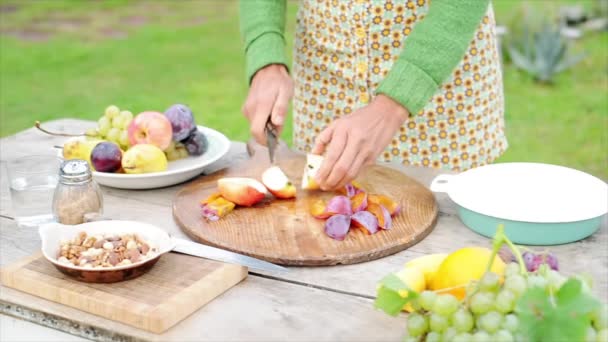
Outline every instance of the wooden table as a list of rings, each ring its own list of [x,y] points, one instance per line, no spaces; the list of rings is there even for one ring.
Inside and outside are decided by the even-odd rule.
[[[405,327],[405,317],[392,318],[372,308],[376,284],[384,275],[401,268],[404,263],[413,258],[432,253],[448,252],[466,246],[491,246],[488,239],[475,233],[464,226],[455,214],[455,206],[444,194],[436,194],[441,214],[433,232],[424,240],[403,252],[371,262],[345,266],[292,268],[288,274],[279,276],[252,272],[246,280],[222,295],[162,335],[156,335],[79,311],[4,287],[0,287],[0,313],[18,318],[85,338],[97,340],[140,340],[259,341],[282,340],[311,341],[399,341],[403,335]],[[172,197],[183,185],[154,190],[130,191],[104,187],[105,211],[111,217],[149,222],[165,228],[172,234],[185,237],[173,221],[171,211]],[[587,272],[597,281],[594,290],[604,302],[608,301],[608,225],[605,219],[602,228],[591,237],[573,244],[550,247],[560,260],[563,272]],[[0,216],[0,265],[5,265],[37,251],[41,246],[36,230],[18,228],[11,212],[6,174],[3,167],[1,181]],[[21,155],[57,152],[51,146],[61,144],[63,139],[48,136],[34,129],[30,129],[0,140],[0,159],[4,161]],[[44,123],[48,127],[59,131],[78,132],[94,126],[94,122],[67,119]],[[244,143],[234,142],[227,156],[212,166],[207,172],[212,172],[247,156]],[[435,176],[444,171],[393,165],[427,186]]]

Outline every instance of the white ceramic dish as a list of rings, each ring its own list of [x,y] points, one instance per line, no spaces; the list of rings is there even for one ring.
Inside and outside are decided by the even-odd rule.
[[[206,135],[209,144],[207,152],[200,156],[190,156],[186,158],[169,162],[167,171],[141,174],[132,174],[93,172],[93,177],[98,184],[110,187],[125,189],[150,189],[170,186],[184,182],[201,174],[207,166],[218,160],[228,152],[231,142],[226,136],[219,132],[210,128],[198,126],[199,131]]]
[[[167,232],[153,225],[134,221],[109,220],[91,222],[78,225],[64,225],[57,223],[53,223],[41,226],[38,231],[42,242],[41,248],[43,256],[58,269],[65,274],[86,282],[113,282],[131,279],[144,273],[151,268],[162,255],[169,252],[174,248],[175,244]],[[57,258],[62,240],[71,240],[83,231],[89,235],[119,234],[136,234],[153,244],[158,248],[157,256],[128,265],[96,269],[86,268],[58,262]]]

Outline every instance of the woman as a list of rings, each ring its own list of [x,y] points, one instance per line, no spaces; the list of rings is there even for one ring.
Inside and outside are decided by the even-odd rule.
[[[252,135],[259,143],[265,143],[263,130],[268,117],[281,130],[289,103],[294,94],[294,145],[297,150],[325,155],[325,159],[317,175],[317,181],[324,190],[335,188],[355,178],[363,166],[378,160],[456,170],[464,170],[492,162],[507,148],[504,132],[502,79],[494,30],[493,10],[488,0],[302,0],[297,18],[293,68],[289,72],[285,50],[285,0],[241,0],[241,31],[245,45],[249,93],[242,110],[250,122]]]

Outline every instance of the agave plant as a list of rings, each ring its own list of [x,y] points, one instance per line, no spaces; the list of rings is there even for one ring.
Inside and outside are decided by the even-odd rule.
[[[524,70],[530,74],[538,81],[544,83],[552,83],[554,76],[580,62],[585,56],[585,54],[580,54],[573,56],[568,53],[568,46],[567,41],[562,35],[560,26],[545,23],[536,32],[532,32],[528,26],[523,28],[521,36],[507,46],[510,58],[516,67]]]

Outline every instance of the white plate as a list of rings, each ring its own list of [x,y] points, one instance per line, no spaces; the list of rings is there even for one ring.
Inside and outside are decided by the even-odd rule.
[[[39,233],[42,243],[41,249],[45,258],[56,265],[77,270],[96,271],[118,270],[136,267],[150,260],[148,258],[132,264],[100,269],[90,269],[69,264],[62,264],[57,261],[57,257],[62,240],[70,240],[77,236],[80,232],[85,232],[90,236],[94,235],[115,234],[119,235],[128,234],[136,234],[142,237],[146,241],[155,245],[158,249],[158,256],[170,252],[175,246],[175,244],[167,232],[156,226],[140,222],[134,221],[107,220],[105,221],[98,221],[75,225],[64,225],[57,223],[53,223],[40,226]]]
[[[125,189],[150,189],[170,186],[181,183],[197,176],[203,172],[205,167],[213,163],[222,157],[228,152],[231,143],[229,139],[221,133],[210,128],[198,126],[198,130],[205,134],[208,140],[208,149],[202,156],[190,156],[186,158],[168,162],[168,170],[160,172],[136,174],[109,173],[93,171],[94,180],[99,184],[110,187]]]
[[[472,169],[457,175],[441,175],[432,182],[431,190],[435,192],[447,192],[451,199],[460,206],[478,213],[498,218],[517,221],[547,223],[573,222],[595,218],[608,213],[608,185],[603,181],[584,172],[561,166],[536,163],[499,163]]]

